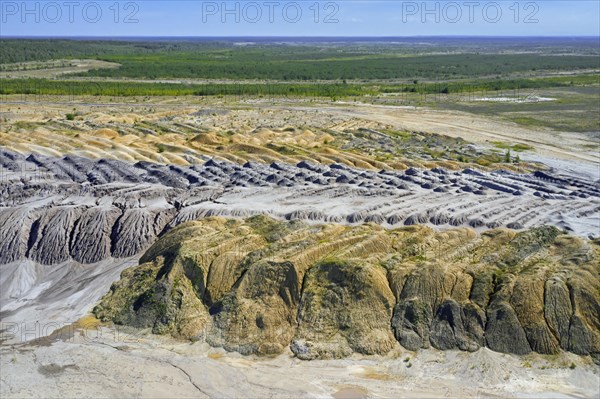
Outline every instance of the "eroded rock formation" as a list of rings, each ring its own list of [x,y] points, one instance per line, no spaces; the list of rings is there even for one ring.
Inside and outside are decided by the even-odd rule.
[[[299,358],[308,359],[345,357],[353,353],[386,354],[399,345],[411,350],[432,347],[443,350],[455,349],[474,351],[484,346],[499,352],[522,354],[533,352],[552,354],[563,350],[598,358],[600,351],[600,242],[566,235],[553,227],[544,226],[518,233],[507,229],[492,230],[479,234],[467,227],[438,232],[423,226],[410,226],[389,230],[374,224],[347,226],[333,224],[307,225],[299,221],[281,222],[261,215],[241,221],[216,217],[182,224],[159,239],[144,255],[139,266],[126,270],[93,312],[103,320],[150,329],[154,332],[192,339],[206,339],[210,344],[246,354],[278,354],[288,346]]]
[[[94,160],[72,155],[61,157],[19,154],[0,148],[0,265],[28,258],[43,264],[56,264],[69,260],[92,264],[110,257],[121,258],[142,253],[164,232],[182,223],[211,216],[242,217],[265,214],[281,219],[358,224],[368,222],[390,227],[430,224],[443,228],[469,226],[478,229],[505,227],[519,230],[544,224],[551,224],[579,235],[597,237],[597,224],[600,213],[600,184],[581,178],[557,174],[518,174],[500,171],[482,172],[469,169],[453,171],[443,169],[394,171],[390,170],[363,170],[335,163],[328,166],[301,162],[296,165],[274,162],[270,164],[251,162],[242,165],[223,160],[209,159],[202,165],[180,166],[104,159]]]

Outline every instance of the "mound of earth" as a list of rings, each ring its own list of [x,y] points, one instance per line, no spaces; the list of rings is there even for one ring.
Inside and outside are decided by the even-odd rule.
[[[102,320],[151,330],[155,333],[206,341],[212,345],[246,354],[272,355],[283,352],[288,345],[300,359],[339,358],[353,354],[387,354],[399,345],[411,350],[432,347],[443,350],[458,349],[471,352],[485,346],[497,352],[520,354],[534,353],[553,354],[563,351],[600,358],[600,242],[562,234],[557,228],[544,226],[520,232],[498,229],[479,234],[466,227],[439,232],[421,225],[388,230],[374,224],[344,226],[335,224],[309,225],[299,221],[281,222],[261,215],[243,220],[214,217],[182,224],[161,237],[142,257],[138,266],[126,270],[93,311]]]

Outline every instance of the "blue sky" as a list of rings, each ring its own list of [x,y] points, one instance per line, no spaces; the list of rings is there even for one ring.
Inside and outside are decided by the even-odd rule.
[[[12,1],[0,0],[0,36],[421,36],[444,35],[529,36],[600,35],[600,0],[485,1],[413,1],[345,0],[333,1],[299,0],[215,1],[143,0],[133,1],[99,0]]]

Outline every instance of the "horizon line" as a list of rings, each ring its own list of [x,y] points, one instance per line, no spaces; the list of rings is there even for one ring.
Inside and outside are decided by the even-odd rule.
[[[225,35],[221,36],[183,35],[161,35],[157,36],[153,35],[85,35],[0,35],[0,40],[5,39],[34,39],[38,38],[55,39],[72,39],[93,38],[112,39],[133,38],[183,38],[224,39],[269,39],[273,38],[288,39],[317,39],[321,38],[326,39],[394,39],[417,38],[581,38],[598,39],[600,44],[600,35],[427,35],[381,36],[372,35],[352,36],[338,36],[328,35],[324,36],[318,35],[291,36],[281,35],[265,35],[261,36],[255,35]]]

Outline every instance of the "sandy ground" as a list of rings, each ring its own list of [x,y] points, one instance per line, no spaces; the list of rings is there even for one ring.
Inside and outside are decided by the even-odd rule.
[[[3,325],[0,330],[25,322],[33,325],[40,323],[39,335],[49,334],[60,327],[70,324],[87,314],[91,307],[109,290],[111,283],[119,279],[121,271],[138,263],[136,258],[118,259],[108,259],[92,265],[84,265],[71,261],[55,265],[42,265],[26,260],[0,266],[0,321]],[[5,336],[6,343],[21,340],[20,336],[13,339]]]
[[[206,109],[207,114],[193,121],[199,127],[216,127],[224,129],[233,129],[237,132],[247,127],[250,131],[258,127],[308,126],[341,131],[347,129],[386,127],[401,130],[435,133],[453,137],[459,137],[482,147],[494,148],[492,141],[528,144],[534,148],[532,153],[541,160],[568,160],[590,165],[600,169],[600,156],[597,149],[600,144],[598,137],[574,132],[563,132],[546,129],[525,127],[493,117],[456,111],[437,110],[425,107],[376,105],[357,102],[312,102],[295,99],[208,99],[191,97],[181,98],[126,98],[123,103],[116,103],[114,98],[30,96],[2,96],[0,112],[15,120],[38,121],[64,117],[65,113],[75,111],[91,115],[93,122],[105,123],[110,121],[134,123],[144,119],[156,120]],[[151,116],[144,107],[150,107],[154,110]],[[520,155],[532,155],[526,152]]]
[[[426,350],[414,353],[398,351],[393,357],[355,357],[343,360],[301,361],[292,357],[289,353],[273,358],[261,359],[243,356],[208,347],[205,343],[178,342],[167,338],[143,335],[101,327],[82,330],[64,330],[51,338],[18,345],[2,345],[1,350],[1,398],[58,397],[119,397],[164,398],[168,397],[219,398],[388,398],[409,397],[413,398],[518,397],[540,398],[599,397],[600,369],[586,360],[570,354],[553,357],[535,355],[523,358],[495,353],[486,349],[473,353]]]
[[[86,59],[80,60],[75,59],[71,60],[56,60],[45,62],[28,62],[17,64],[6,64],[7,69],[15,69],[13,70],[8,70],[4,72],[0,72],[0,78],[53,78],[69,74],[84,72],[94,69],[112,69],[120,67],[120,64],[100,60]],[[49,68],[42,69],[40,66],[48,66]]]

